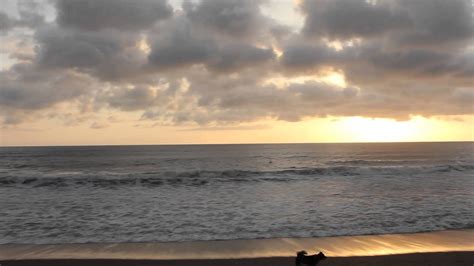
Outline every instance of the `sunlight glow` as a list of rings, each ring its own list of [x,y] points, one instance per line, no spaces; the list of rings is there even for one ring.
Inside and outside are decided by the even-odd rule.
[[[149,54],[151,52],[151,48],[147,41],[146,37],[145,36],[141,36],[143,37],[138,41],[137,46],[140,50],[147,54]]]
[[[342,73],[338,72],[329,72],[328,74],[321,77],[321,80],[327,83],[338,86],[343,88],[347,87],[347,83],[346,82],[345,77]]]
[[[354,141],[365,142],[384,142],[407,141],[421,137],[425,127],[423,119],[417,118],[406,121],[398,121],[391,119],[375,119],[359,117],[343,118],[340,125],[340,129],[345,132],[345,134],[349,133]]]
[[[275,76],[268,79],[263,82],[263,85],[267,85],[272,84],[279,88],[284,88],[292,84],[303,84],[307,82],[312,82],[312,81],[325,83],[331,85],[338,86],[336,87],[344,88],[347,86],[344,74],[339,72],[333,71],[327,71],[322,74],[318,75],[304,75],[290,78],[282,76]]]
[[[450,116],[429,118],[416,116],[406,121],[398,121],[390,119],[377,119],[358,117],[338,117],[308,118],[298,122],[276,121],[271,119],[255,121],[251,123],[244,123],[230,127],[215,127],[210,130],[204,126],[197,129],[192,125],[173,127],[157,124],[155,120],[148,123],[137,120],[143,113],[139,111],[131,112],[112,112],[105,110],[96,113],[78,116],[67,114],[67,110],[72,110],[70,105],[57,105],[55,111],[64,114],[53,119],[46,120],[34,119],[19,127],[6,127],[0,130],[0,145],[93,145],[114,144],[118,145],[129,144],[190,144],[267,143],[313,143],[346,142],[443,141],[474,141],[474,116]],[[93,127],[91,120],[104,127]],[[61,134],[56,134],[59,126],[61,126]],[[67,120],[66,127],[64,120]]]

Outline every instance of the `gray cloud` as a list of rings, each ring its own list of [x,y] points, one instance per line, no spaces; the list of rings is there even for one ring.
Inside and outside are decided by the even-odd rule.
[[[310,72],[314,72],[314,70],[322,67],[333,66],[338,66],[344,53],[339,53],[334,49],[321,42],[317,43],[308,43],[300,39],[289,42],[286,46],[284,46],[283,55],[280,59],[281,65],[287,70],[298,73]]]
[[[276,57],[273,49],[269,48],[260,48],[250,45],[242,43],[229,43],[231,44],[224,45],[219,49],[218,54],[211,64],[208,66],[212,69],[219,71],[227,71],[235,69],[238,69],[249,66],[255,66],[261,63],[267,62],[272,60]]]
[[[268,62],[276,58],[272,48],[260,48],[248,43],[242,42],[223,40],[217,38],[205,30],[194,27],[190,21],[183,17],[179,17],[162,26],[168,31],[161,33],[153,42],[151,52],[149,56],[149,61],[151,65],[159,69],[165,69],[190,66],[196,64],[201,64],[214,71],[220,71],[225,72],[232,71],[247,67],[256,66],[262,63]]]
[[[16,21],[8,16],[8,15],[2,12],[0,12],[0,32],[5,32],[9,30],[14,27]]]
[[[23,28],[34,28],[44,24],[44,17],[36,12],[34,2],[30,2],[28,3],[23,1],[19,1],[18,4],[19,8],[19,12],[20,18],[16,18],[8,15],[0,10],[0,32],[7,32],[12,29],[20,27]]]
[[[474,33],[474,27],[472,13],[472,4],[467,0],[455,0],[451,1],[437,0],[384,0],[371,2],[363,0],[307,0],[302,3],[301,8],[306,15],[303,31],[307,36],[319,38],[324,37],[342,40],[360,37],[364,38],[371,37],[380,37],[388,34],[389,42],[398,45],[412,45],[438,46],[443,43],[451,43],[472,38]]]
[[[122,33],[114,30],[92,31],[85,31],[73,29],[65,29],[52,26],[47,26],[38,30],[36,34],[36,38],[39,43],[37,51],[37,60],[39,65],[49,68],[57,69],[60,68],[71,68],[94,74],[104,79],[118,79],[134,75],[139,69],[141,64],[145,63],[145,54],[135,46],[139,36],[135,34]]]
[[[227,34],[231,36],[242,37],[255,35],[264,23],[264,19],[260,12],[260,5],[262,2],[258,0],[229,0],[225,1],[215,0],[201,0],[198,4],[194,4],[191,2],[185,2],[184,6],[183,6],[187,16],[193,23],[197,23],[221,33]]]
[[[241,108],[247,109],[247,116],[250,112],[250,118],[246,118],[253,121],[255,114],[261,118],[272,117],[280,120],[293,121],[297,121],[307,116],[323,116],[327,115],[331,112],[337,110],[337,106],[345,103],[357,95],[357,91],[350,88],[341,89],[327,84],[316,82],[307,82],[303,84],[291,84],[284,90],[278,90],[272,86],[264,86],[257,89],[250,87],[240,90],[228,93],[217,102],[221,110],[231,110],[238,113]]]
[[[449,43],[472,40],[474,36],[474,31],[473,8],[472,1],[466,0],[452,0],[448,1],[440,0],[394,0],[394,3],[401,9],[405,10],[409,15],[412,22],[411,26],[399,34],[392,36],[391,41],[401,44],[409,45],[440,46],[444,44]]]
[[[376,4],[372,4],[365,0],[307,0],[302,3],[302,10],[306,15],[306,19],[303,31],[306,35],[319,37],[322,36],[334,39],[348,39],[358,37],[368,37],[380,34],[388,31],[410,26],[410,22],[406,13],[400,12],[400,10],[393,10],[392,6],[386,1],[376,1]]]
[[[455,78],[462,83],[468,82],[474,73],[473,56],[471,49],[436,50],[416,48],[406,49],[393,49],[389,47],[385,47],[383,43],[375,41],[347,46],[342,50],[337,51],[323,43],[311,44],[301,39],[284,47],[284,55],[279,59],[283,70],[292,74],[305,73],[314,73],[320,69],[330,68],[342,71],[350,81],[363,86],[368,82],[385,83],[390,78],[418,79],[427,82],[432,79]]]
[[[30,64],[19,64],[8,71],[0,72],[0,106],[10,109],[17,109],[36,110],[50,107],[60,102],[67,101],[75,99],[84,94],[91,88],[91,80],[87,78],[68,71],[55,71],[53,72],[41,70]]]
[[[424,49],[417,49],[395,50],[386,49],[382,46],[376,44],[374,45],[358,46],[348,49],[336,60],[343,61],[341,68],[343,69],[347,77],[354,80],[371,80],[384,82],[386,78],[394,77],[399,78],[423,80],[427,82],[432,79],[444,79],[448,77],[457,77],[458,81],[463,82],[471,77],[470,73],[474,72],[473,65],[469,63],[466,56],[470,56],[464,50],[444,51],[436,51]]]
[[[217,49],[217,45],[211,36],[196,30],[188,20],[183,18],[177,18],[162,27],[163,31],[159,31],[159,35],[153,40],[151,54],[150,52],[149,59],[150,63],[156,67],[163,68],[172,68],[185,66],[194,64],[205,63],[209,60]]]
[[[110,28],[124,30],[136,30],[148,28],[156,22],[167,18],[171,16],[173,12],[171,7],[166,0],[140,0],[136,1],[124,0],[57,0],[56,5],[58,25],[74,27],[90,30],[94,30],[106,28]]]
[[[121,88],[117,90],[112,91],[108,93],[104,100],[112,107],[127,111],[142,110],[153,106],[157,104],[158,95],[156,91],[149,87],[136,87],[132,88]]]
[[[28,27],[33,29],[42,25],[45,23],[45,20],[40,3],[34,0],[17,0],[17,7],[20,18],[18,21],[18,26]]]

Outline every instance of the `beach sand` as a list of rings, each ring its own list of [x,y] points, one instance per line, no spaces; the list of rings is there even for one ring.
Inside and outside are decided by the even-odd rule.
[[[470,266],[474,265],[474,230],[451,230],[434,232],[403,234],[328,237],[310,238],[289,238],[180,242],[158,243],[140,243],[64,244],[8,244],[0,245],[0,266],[21,266],[25,265],[54,266],[60,265],[85,266],[102,265],[106,266],[125,265],[185,266],[189,265],[206,266],[216,266],[235,265],[256,266],[271,265],[275,266],[294,265],[294,256],[298,250],[306,250],[311,254],[320,251],[324,252],[329,258],[318,265],[427,265],[434,266],[463,265]]]
[[[232,265],[253,266],[285,266],[294,265],[294,258],[290,257],[273,257],[269,258],[233,259],[211,259],[189,260],[139,260],[97,259],[93,260],[81,259],[36,260],[0,261],[1,266],[57,266],[61,265],[74,266],[162,266],[222,266]],[[425,265],[428,266],[472,266],[474,263],[474,252],[445,252],[441,253],[421,253],[394,255],[374,256],[348,257],[339,257],[329,258],[317,265],[326,266],[340,266],[344,265],[365,266],[377,265],[392,266],[400,266],[404,265],[409,266],[414,265],[421,266]]]

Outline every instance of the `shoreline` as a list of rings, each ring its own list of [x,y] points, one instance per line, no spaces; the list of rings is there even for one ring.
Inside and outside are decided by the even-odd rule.
[[[20,260],[0,261],[1,266],[60,266],[64,265],[73,266],[124,266],[128,265],[141,266],[218,266],[230,265],[253,266],[259,266],[270,265],[277,266],[294,265],[294,257],[269,257],[267,258],[227,259],[205,259],[183,260],[179,259],[173,260],[154,260],[100,259],[78,259]],[[393,255],[373,256],[347,257],[329,257],[318,265],[338,266],[347,265],[361,266],[372,265],[397,266],[401,265],[408,266],[420,266],[424,265],[437,266],[451,265],[452,266],[471,265],[474,261],[474,252],[442,252],[438,253],[417,253]]]
[[[474,229],[466,229],[416,233],[352,236],[321,237],[317,238],[285,238],[242,240],[226,240],[156,243],[114,243],[92,244],[60,244],[56,245],[44,244],[0,244],[0,261],[17,260],[42,260],[75,259],[156,260],[199,260],[269,258],[282,257],[293,257],[296,251],[306,250],[310,253],[321,251],[330,257],[374,256],[417,253],[474,252]]]

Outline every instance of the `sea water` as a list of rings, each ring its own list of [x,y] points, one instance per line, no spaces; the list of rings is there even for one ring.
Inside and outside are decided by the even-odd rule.
[[[33,244],[153,242],[331,236],[419,232],[441,230],[474,228],[474,142],[447,143],[301,144],[223,145],[38,147],[0,147],[0,244],[18,243]]]

